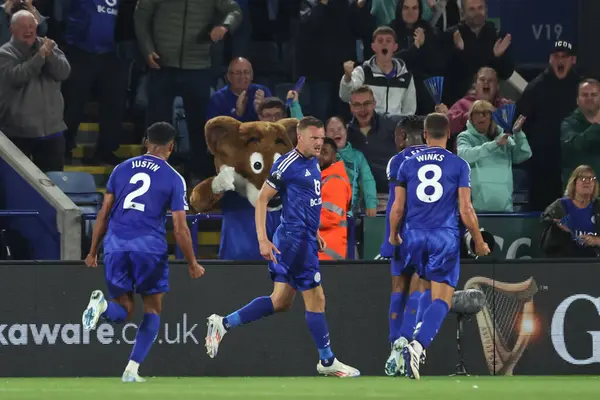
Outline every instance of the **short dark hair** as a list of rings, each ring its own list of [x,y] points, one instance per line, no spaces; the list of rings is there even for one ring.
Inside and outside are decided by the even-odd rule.
[[[329,137],[325,137],[324,140],[323,146],[328,145],[332,147],[335,153],[337,153],[337,145],[333,139]]]
[[[324,128],[324,126],[323,122],[319,119],[315,117],[311,116],[307,116],[305,117],[304,117],[298,122],[297,131],[302,131],[310,127],[323,128]]]
[[[581,81],[578,87],[578,91],[579,90],[581,89],[583,85],[588,84],[596,86],[600,88],[600,81],[596,80],[598,79],[590,78],[586,78]]]
[[[395,130],[401,130],[404,134],[404,138],[407,142],[407,146],[415,145],[424,143],[423,137],[425,116],[410,115],[408,116],[404,116],[398,123]]]
[[[449,126],[449,121],[445,114],[439,113],[431,113],[425,118],[424,127],[430,137],[434,139],[441,139],[446,137]]]
[[[376,28],[372,35],[372,41],[376,40],[377,36],[382,35],[391,35],[396,43],[397,41],[397,37],[396,33],[393,28],[392,28],[388,26],[381,26],[377,28]]]
[[[146,131],[146,137],[149,143],[156,145],[167,145],[176,138],[177,134],[176,130],[170,123],[164,122],[157,122],[148,127]]]
[[[269,97],[265,99],[264,100],[259,107],[258,110],[259,116],[266,109],[278,108],[282,110],[283,111],[285,111],[285,105],[281,99],[277,97]]]

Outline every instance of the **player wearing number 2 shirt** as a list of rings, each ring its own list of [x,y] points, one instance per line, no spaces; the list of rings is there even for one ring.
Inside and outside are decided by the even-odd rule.
[[[85,330],[95,329],[100,318],[116,323],[123,322],[134,313],[133,293],[142,295],[144,305],[144,317],[139,327],[129,362],[122,377],[123,382],[144,382],[138,373],[139,365],[147,355],[158,333],[163,295],[169,291],[167,245],[165,236],[167,211],[172,210],[175,237],[187,260],[192,278],[200,277],[205,270],[196,262],[186,221],[187,202],[185,180],[166,162],[172,152],[176,130],[168,123],[157,123],[148,128],[146,145],[148,149],[147,154],[129,159],[118,165],[110,175],[103,205],[94,228],[90,252],[85,263],[90,267],[97,267],[97,251],[101,240],[104,235],[104,269],[108,295],[113,301],[107,302],[101,290],[93,291],[89,303],[82,316],[82,322]]]
[[[438,331],[450,307],[452,296],[458,280],[460,251],[459,224],[459,214],[474,238],[477,255],[485,255],[489,253],[489,249],[483,240],[471,202],[470,179],[470,168],[464,160],[446,150],[446,142],[449,135],[449,121],[443,114],[430,114],[425,121],[425,137],[428,147],[403,162],[398,172],[397,180],[396,197],[390,217],[390,243],[397,244],[403,240],[398,236],[398,227],[406,209],[404,226],[407,243],[406,250],[406,263],[414,263],[416,269],[421,271],[431,283],[432,304],[424,311],[422,325],[412,342],[402,349],[407,377],[420,379],[419,368],[423,352],[431,343]]]

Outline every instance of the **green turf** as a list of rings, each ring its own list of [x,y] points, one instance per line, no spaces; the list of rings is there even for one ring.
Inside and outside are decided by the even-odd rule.
[[[386,378],[364,377],[355,379],[319,378],[151,378],[144,384],[124,384],[117,378],[38,378],[0,379],[0,400],[26,400],[30,399],[57,400],[79,399],[92,400],[98,399],[107,400],[119,399],[136,400],[234,399],[255,400],[282,399],[286,400],[299,399],[381,399],[498,400],[516,400],[520,398],[530,400],[574,399],[579,400],[600,398],[600,377],[584,377],[578,376],[554,377],[471,377],[465,378],[427,377],[419,381],[412,381],[405,378]]]

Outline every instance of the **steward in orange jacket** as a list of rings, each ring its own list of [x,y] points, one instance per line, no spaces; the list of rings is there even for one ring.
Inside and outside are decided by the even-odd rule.
[[[319,158],[319,162],[322,172],[322,182],[321,186],[322,204],[321,216],[319,232],[326,243],[326,247],[325,251],[319,253],[319,260],[342,260],[347,258],[347,213],[349,210],[352,198],[352,188],[343,161],[333,162],[336,160],[337,146],[333,140],[326,137]]]

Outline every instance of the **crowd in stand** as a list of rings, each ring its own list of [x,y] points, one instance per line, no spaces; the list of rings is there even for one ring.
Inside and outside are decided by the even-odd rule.
[[[372,215],[385,208],[387,189],[386,165],[397,150],[396,135],[402,119],[436,111],[448,115],[453,133],[448,147],[470,163],[472,170],[474,207],[481,212],[512,212],[514,185],[528,189],[530,210],[541,211],[562,195],[572,170],[582,163],[600,170],[600,156],[596,149],[600,140],[600,82],[581,78],[574,69],[576,57],[572,42],[558,41],[549,55],[549,67],[530,83],[516,103],[517,110],[511,131],[505,131],[492,120],[492,111],[513,101],[500,96],[500,83],[511,77],[515,67],[509,33],[499,31],[488,19],[486,0],[179,0],[173,1],[139,0],[6,0],[0,11],[0,129],[44,171],[59,170],[71,160],[79,127],[92,92],[99,103],[99,133],[94,156],[85,163],[116,165],[119,161],[114,152],[123,142],[123,122],[142,104],[146,107],[140,130],[156,121],[173,121],[175,99],[179,99],[184,109],[191,157],[184,158],[188,175],[200,180],[215,173],[202,130],[207,119],[224,114],[242,121],[274,121],[289,116],[298,118],[310,114],[326,122],[326,130],[337,146],[337,159],[343,160],[352,186],[352,210]],[[424,84],[426,78],[444,77],[441,99],[435,99]],[[296,81],[302,75],[307,82],[298,92],[280,83]],[[512,183],[517,170],[527,174],[528,180]]]

